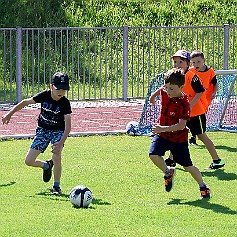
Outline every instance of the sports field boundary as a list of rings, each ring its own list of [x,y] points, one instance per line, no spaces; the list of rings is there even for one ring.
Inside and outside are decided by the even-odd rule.
[[[117,130],[113,131],[106,131],[88,132],[73,132],[69,134],[69,137],[73,137],[88,136],[105,135],[111,135],[126,134],[126,130]],[[18,134],[14,135],[10,135],[0,136],[0,140],[15,139],[30,139],[34,138],[35,134]]]
[[[132,121],[138,121],[139,123],[144,104],[144,100],[131,100],[127,102],[123,101],[115,101],[91,101],[71,102],[72,112],[71,116],[72,120],[72,128],[69,136],[82,136],[103,135],[122,134],[126,133],[126,124]],[[40,112],[40,104],[35,104],[24,108],[13,115],[8,125],[0,124],[0,139],[22,139],[33,138],[35,135],[35,130],[37,126],[37,119]],[[3,104],[0,107],[0,118],[11,109],[13,105]]]

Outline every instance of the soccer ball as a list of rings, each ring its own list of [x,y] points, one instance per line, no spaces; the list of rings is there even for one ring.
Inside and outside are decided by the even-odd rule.
[[[126,131],[128,135],[134,136],[138,134],[139,127],[139,123],[135,121],[133,121],[129,122],[126,126]]]
[[[92,201],[93,197],[92,198],[92,193],[88,187],[84,186],[75,186],[70,192],[70,196],[69,196],[71,203],[75,206],[73,207],[80,208],[87,208]]]

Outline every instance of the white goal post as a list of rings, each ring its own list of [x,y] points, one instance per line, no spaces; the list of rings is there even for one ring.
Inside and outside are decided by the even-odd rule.
[[[218,90],[215,98],[212,102],[207,113],[207,130],[220,130],[237,132],[237,75],[237,70],[217,70],[216,73],[218,81]]]

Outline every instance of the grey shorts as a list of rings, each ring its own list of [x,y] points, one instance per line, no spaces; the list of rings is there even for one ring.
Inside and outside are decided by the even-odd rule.
[[[51,141],[51,144],[53,144],[56,142],[60,141],[63,135],[64,131],[60,130],[51,130],[45,129],[41,127],[37,127],[36,130],[36,134],[30,148],[38,150],[42,152],[42,153],[45,151]]]

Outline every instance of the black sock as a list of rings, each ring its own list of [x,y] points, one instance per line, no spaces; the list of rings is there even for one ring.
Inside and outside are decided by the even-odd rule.
[[[221,159],[217,159],[219,160],[213,160],[213,162],[217,164],[220,163]]]

